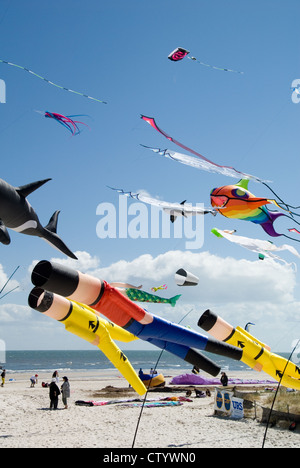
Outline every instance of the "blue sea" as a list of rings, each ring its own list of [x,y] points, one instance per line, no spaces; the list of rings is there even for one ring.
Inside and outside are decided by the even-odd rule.
[[[115,369],[112,364],[100,351],[94,350],[61,350],[23,351],[19,350],[17,351],[6,351],[5,362],[0,364],[4,368],[6,368],[7,374],[11,373],[52,372],[56,370],[61,372],[74,371],[90,373],[99,371],[99,377],[105,371],[111,370]],[[125,353],[135,370],[142,368],[145,373],[156,366],[157,371],[162,372],[166,370],[178,374],[187,372],[191,372],[193,366],[167,352],[162,352],[158,350],[127,350]],[[208,356],[221,366],[222,369],[233,371],[242,371],[250,369],[246,365],[241,362],[210,354]]]

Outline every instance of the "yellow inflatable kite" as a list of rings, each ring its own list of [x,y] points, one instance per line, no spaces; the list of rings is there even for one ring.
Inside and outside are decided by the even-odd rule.
[[[272,377],[286,387],[300,390],[300,368],[292,362],[282,357],[271,352],[269,346],[259,341],[245,330],[240,327],[235,328],[219,317],[208,309],[200,318],[198,324],[201,328],[210,333],[213,337],[237,347],[244,351],[240,360],[250,367],[257,371],[263,371]]]
[[[65,325],[66,330],[80,337],[99,348],[126,379],[138,394],[142,395],[146,393],[146,387],[138,376],[125,355],[114,342],[113,339],[124,342],[130,342],[138,338],[119,326],[107,321],[95,314],[95,311],[86,305],[73,301],[56,294],[36,288],[34,288],[29,295],[29,306],[58,321]]]

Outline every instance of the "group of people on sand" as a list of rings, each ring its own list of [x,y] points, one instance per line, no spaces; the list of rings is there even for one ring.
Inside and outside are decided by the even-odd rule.
[[[50,409],[58,409],[59,395],[62,395],[62,401],[64,405],[64,409],[68,409],[68,399],[70,396],[70,386],[69,382],[68,377],[64,376],[63,379],[63,383],[59,389],[59,385],[60,381],[58,371],[54,371],[52,377],[51,382],[49,383],[42,382],[42,387],[49,387]],[[37,379],[38,375],[36,374],[35,376],[31,377],[30,382],[31,380],[31,387],[37,383]]]
[[[62,397],[62,401],[64,405],[64,409],[68,409],[68,399],[70,396],[70,386],[69,382],[68,377],[64,376],[63,378],[63,382],[59,390],[59,376],[58,371],[54,371],[50,384],[46,384],[42,382],[42,387],[49,387],[50,409],[57,409],[59,400],[58,398],[61,393]],[[34,374],[30,379],[31,384],[30,387],[34,387],[38,382],[38,374]],[[2,369],[1,376],[1,387],[3,387],[5,383],[6,371],[5,369]]]
[[[63,378],[63,382],[60,389],[59,388],[59,378],[58,371],[55,371],[52,376],[51,382],[49,385],[50,408],[51,409],[57,409],[59,400],[58,398],[61,393],[62,397],[62,401],[64,405],[64,409],[68,409],[68,399],[70,396],[70,386],[69,382],[68,377],[64,376]]]

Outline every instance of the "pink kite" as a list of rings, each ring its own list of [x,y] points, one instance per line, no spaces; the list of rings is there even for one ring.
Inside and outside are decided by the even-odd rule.
[[[55,120],[61,124],[66,128],[72,133],[72,136],[78,135],[80,132],[80,130],[77,124],[87,125],[85,123],[71,119],[71,117],[79,117],[76,115],[65,116],[60,114],[47,111],[45,113],[45,117],[54,119]]]

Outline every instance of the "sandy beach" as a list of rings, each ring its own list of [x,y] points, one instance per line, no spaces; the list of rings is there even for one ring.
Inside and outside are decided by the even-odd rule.
[[[77,400],[95,400],[99,401],[126,398],[132,399],[138,396],[117,372],[102,372],[91,374],[75,372],[68,374],[71,390],[68,409],[63,409],[63,405],[60,397],[58,410],[49,410],[49,389],[41,386],[42,381],[50,383],[51,375],[40,373],[38,383],[34,388],[30,388],[29,374],[8,374],[5,385],[0,391],[0,448],[132,448],[134,440],[134,448],[196,449],[201,448],[261,448],[266,426],[255,420],[248,418],[233,420],[214,415],[214,393],[209,397],[197,398],[193,394],[190,402],[183,402],[181,406],[167,407],[144,407],[135,440],[134,438],[136,429],[141,410],[140,407],[132,407],[115,404],[89,407],[74,405]],[[269,427],[264,448],[298,448],[300,443],[299,431],[291,432],[287,428]],[[256,373],[234,372],[229,376],[248,379],[258,378]],[[148,392],[148,398],[164,398],[174,394],[162,392]],[[103,391],[108,385],[121,390],[111,392]],[[175,396],[185,396],[184,389],[181,394],[177,392]],[[171,376],[166,379],[167,386],[171,380]],[[260,379],[266,379],[266,375],[259,375]]]

